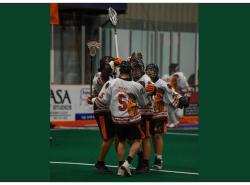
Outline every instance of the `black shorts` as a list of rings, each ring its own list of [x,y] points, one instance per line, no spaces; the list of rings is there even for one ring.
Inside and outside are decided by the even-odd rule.
[[[150,132],[151,124],[152,116],[142,116],[141,123],[140,122],[142,130],[145,135],[146,138],[150,137]]]
[[[106,141],[110,139],[114,138],[115,134],[115,127],[112,121],[111,112],[109,111],[105,112],[102,112],[94,113],[95,118],[98,124],[99,130],[101,134],[103,140]]]
[[[150,132],[153,137],[156,134],[166,134],[167,130],[167,118],[163,119],[152,119],[151,124]]]
[[[127,139],[131,141],[139,139],[143,139],[145,136],[141,129],[140,124],[130,124],[132,125],[126,124],[117,124],[115,125],[116,129],[116,133],[119,140],[121,142],[125,141]]]

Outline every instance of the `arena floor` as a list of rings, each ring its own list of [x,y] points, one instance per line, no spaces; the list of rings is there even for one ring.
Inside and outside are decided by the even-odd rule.
[[[169,129],[167,134],[164,138],[165,145],[163,158],[164,162],[164,169],[161,171],[150,170],[150,174],[138,175],[136,174],[131,177],[120,177],[116,175],[117,169],[117,156],[115,152],[114,147],[109,151],[106,162],[114,172],[114,174],[99,175],[94,167],[99,151],[99,146],[101,142],[99,131],[95,129],[51,129],[51,136],[54,138],[50,145],[51,150],[50,155],[50,175],[51,181],[66,182],[159,182],[192,181],[198,181],[198,130]],[[133,162],[133,166],[136,166],[136,157]],[[150,162],[152,165],[153,159],[153,154]]]

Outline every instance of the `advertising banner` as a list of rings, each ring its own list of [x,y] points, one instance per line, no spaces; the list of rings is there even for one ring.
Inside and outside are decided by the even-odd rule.
[[[90,93],[90,89],[89,85],[51,85],[50,88],[50,122],[56,126],[87,126],[85,125],[95,126],[96,124],[93,113],[93,105],[91,105],[87,104],[86,100]]]

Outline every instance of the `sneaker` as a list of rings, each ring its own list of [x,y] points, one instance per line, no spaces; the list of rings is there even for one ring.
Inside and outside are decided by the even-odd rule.
[[[179,126],[179,122],[176,122],[175,124],[175,128],[178,128]]]
[[[163,168],[163,160],[155,158],[154,164],[153,164],[152,168],[158,170],[162,170]]]
[[[117,175],[120,176],[125,176],[125,172],[120,166],[118,169]]]
[[[138,168],[135,170],[136,174],[140,174],[149,173],[149,166],[143,163],[140,167],[141,168]]]
[[[130,165],[127,160],[121,165],[123,166],[119,167],[124,171],[126,176],[132,176],[131,170],[130,169]]]
[[[95,166],[98,172],[98,173],[103,174],[112,174],[113,172],[105,165],[100,165],[97,163],[96,162]]]
[[[179,122],[175,122],[177,123],[168,123],[167,126],[169,128],[177,128],[179,124]]]

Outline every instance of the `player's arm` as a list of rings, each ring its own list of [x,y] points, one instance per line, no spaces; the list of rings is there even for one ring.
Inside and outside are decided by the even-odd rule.
[[[89,104],[93,104],[95,100],[95,99],[98,95],[97,91],[95,90],[91,91],[93,92],[91,97],[90,95],[87,99],[87,103]]]
[[[167,84],[163,86],[164,93],[165,99],[166,100],[168,100],[168,102],[165,102],[174,108],[176,109],[177,108],[182,108],[179,106],[182,106],[182,103],[180,103],[182,100],[182,96],[174,90],[168,82]]]
[[[156,94],[157,90],[157,87],[155,83],[154,85],[154,83],[150,78],[149,76],[148,79],[145,79],[145,86],[146,90],[151,96]]]
[[[94,102],[97,107],[101,109],[101,108],[105,108],[105,107],[109,106],[111,98],[111,94],[110,81],[106,82],[102,88],[102,89],[99,94],[97,98],[96,97]]]
[[[93,80],[92,95],[87,98],[87,103],[89,104],[93,104],[93,103],[95,99],[98,95],[97,88],[96,89],[98,81],[98,77],[97,74],[96,74]]]
[[[158,89],[157,85],[156,85],[153,83],[149,82],[146,86],[146,91],[152,95],[155,95],[157,91],[157,87]]]
[[[170,88],[170,91],[173,97],[173,100],[172,105],[174,105],[174,107],[182,109],[182,108],[190,106],[189,105],[189,97],[187,96],[182,96],[178,93],[172,88]]]

